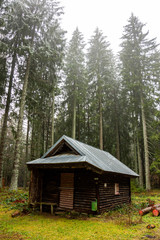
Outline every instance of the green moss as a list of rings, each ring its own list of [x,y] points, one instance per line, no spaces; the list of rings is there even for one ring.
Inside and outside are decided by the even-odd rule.
[[[138,209],[134,205],[139,206],[149,198],[155,201],[160,203],[160,191],[153,191],[146,194],[134,194],[132,196],[134,209],[132,209],[131,217],[132,222],[133,223],[129,224],[129,216],[127,213],[127,205],[114,211],[104,214],[100,217],[90,217],[85,220],[79,217],[76,219],[70,219],[62,217],[54,216],[47,214],[40,215],[31,213],[27,215],[21,216],[14,218],[11,217],[11,213],[16,210],[10,210],[10,207],[6,208],[4,197],[6,199],[5,194],[0,193],[1,201],[5,203],[0,205],[0,232],[3,232],[3,234],[9,234],[9,236],[17,234],[23,238],[21,239],[46,240],[50,239],[79,240],[86,239],[95,240],[99,239],[104,240],[113,239],[111,240],[128,239],[140,239],[146,235],[156,236],[157,239],[160,238],[160,231],[158,226],[160,225],[160,217],[152,217],[152,212],[142,217],[142,223],[140,217],[138,214]],[[154,224],[156,228],[149,230],[145,227],[149,224]],[[7,193],[9,198],[11,193]]]

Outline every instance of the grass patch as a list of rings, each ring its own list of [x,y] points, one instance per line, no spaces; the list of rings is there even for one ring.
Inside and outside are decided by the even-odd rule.
[[[46,213],[42,215],[30,212],[26,215],[19,216],[13,219],[11,215],[17,208],[19,209],[25,206],[28,196],[26,191],[10,192],[6,190],[0,193],[0,239],[31,239],[35,240],[56,239],[68,240],[69,239],[77,240],[96,239],[105,240],[112,239],[110,240],[141,239],[150,239],[145,236],[155,236],[157,240],[160,239],[160,217],[153,217],[151,212],[141,218],[138,213],[138,209],[142,206],[148,203],[148,199],[155,201],[155,203],[160,203],[160,191],[152,191],[149,193],[144,192],[132,194],[132,206],[129,208],[125,205],[121,208],[106,213],[99,216],[93,217],[93,216],[85,218],[82,216],[72,217],[72,215],[68,218],[66,217],[52,216]],[[149,224],[153,224],[157,226],[153,229],[148,229],[145,227]],[[24,198],[23,206],[19,206],[17,199],[20,201]],[[128,210],[130,211],[130,215],[128,214]]]

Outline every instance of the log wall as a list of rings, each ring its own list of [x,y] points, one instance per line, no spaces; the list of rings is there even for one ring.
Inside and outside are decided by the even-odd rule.
[[[42,172],[38,169],[32,169],[31,172],[30,182],[29,193],[29,202],[32,203],[39,202],[41,198],[42,181],[43,176]]]
[[[115,175],[115,176],[111,174],[105,174],[101,176],[99,180],[99,210],[100,212],[104,212],[107,210],[114,208],[123,204],[127,204],[130,203],[131,199],[130,192],[130,178],[122,175]],[[115,183],[119,183],[119,195],[115,195]],[[104,187],[104,183],[108,184],[107,185],[107,187]]]
[[[32,169],[31,173],[30,196],[30,202],[49,202],[56,203],[59,207],[61,186],[60,185],[61,173],[74,173],[73,196],[73,209],[76,211],[91,213],[91,202],[96,200],[97,198],[98,202],[98,212],[105,212],[105,211],[125,203],[128,204],[130,201],[130,178],[122,175],[116,175],[109,173],[100,175],[100,174],[92,172],[91,170],[81,169]],[[115,183],[119,183],[119,195],[115,195]],[[107,185],[105,188],[105,182]]]
[[[98,175],[90,171],[84,169],[82,170],[76,171],[75,176],[75,180],[74,199],[74,208],[76,211],[87,212],[91,212],[91,202],[96,200],[96,186],[94,178]]]

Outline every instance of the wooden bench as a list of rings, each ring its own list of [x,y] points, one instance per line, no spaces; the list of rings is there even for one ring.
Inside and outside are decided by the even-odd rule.
[[[36,203],[32,204],[34,208],[35,206],[35,205],[39,204],[37,205],[40,205],[40,213],[42,213],[42,207],[43,205],[47,205],[51,206],[51,215],[53,215],[54,210],[53,212],[55,206],[57,206],[57,203],[41,202],[34,202]]]
[[[57,206],[57,203],[53,203],[43,202],[38,203],[40,204],[40,213],[42,213],[42,206],[45,205],[50,205],[51,207],[51,215],[53,215],[54,206]]]

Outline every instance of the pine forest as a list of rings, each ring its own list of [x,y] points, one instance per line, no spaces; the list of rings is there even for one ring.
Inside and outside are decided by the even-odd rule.
[[[61,28],[61,19],[65,11],[56,0],[1,0],[0,5],[0,186],[9,186],[10,190],[15,190],[19,187],[28,187],[29,175],[25,162],[39,158],[63,135],[65,135],[108,152],[139,174],[139,178],[134,183],[139,187],[148,190],[159,186],[160,182],[160,48],[156,38],[150,38],[147,25],[132,13],[122,30],[120,50],[115,56],[107,38],[100,29],[96,27],[90,39],[86,42],[82,33],[78,27],[74,31],[70,40],[66,40],[66,30]]]

